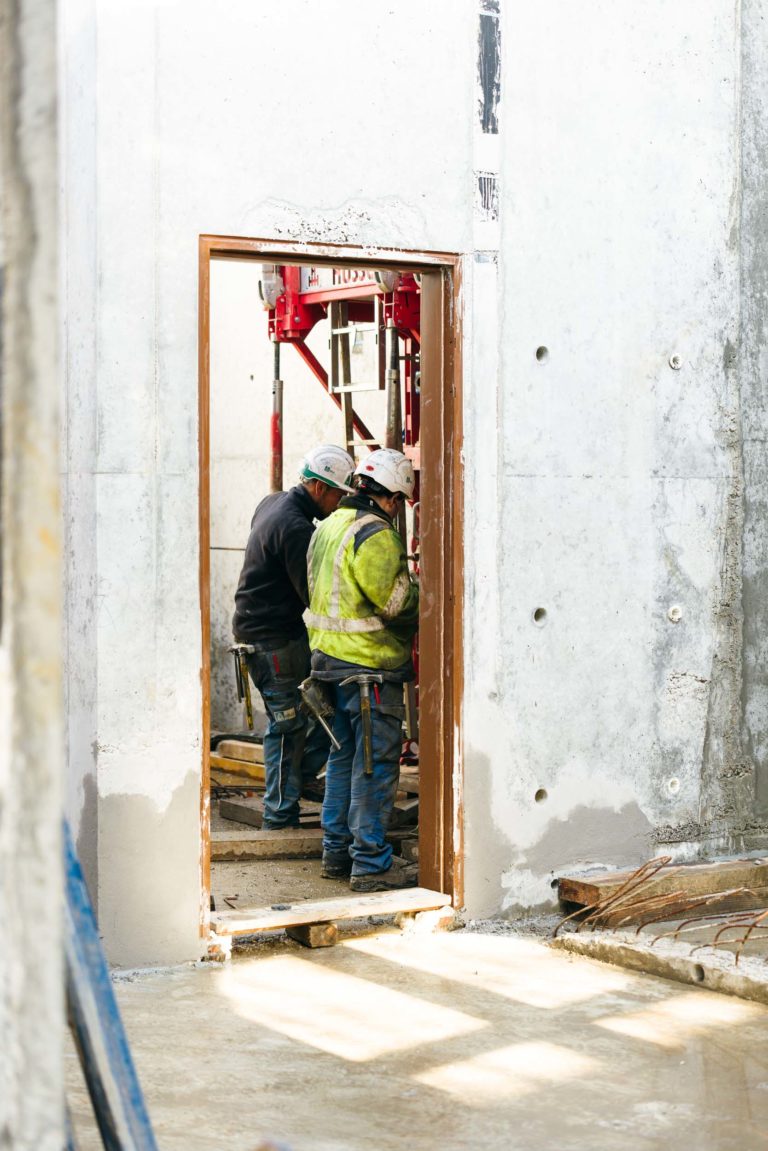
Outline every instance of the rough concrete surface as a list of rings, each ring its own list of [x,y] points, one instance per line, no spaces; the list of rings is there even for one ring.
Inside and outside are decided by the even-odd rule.
[[[211,865],[211,889],[218,910],[268,906],[272,904],[324,898],[337,898],[349,892],[348,880],[324,880],[320,875],[321,860],[281,860],[238,862],[216,862]]]
[[[64,1025],[61,902],[62,878],[61,821],[64,768],[61,685],[61,565],[58,457],[58,300],[56,6],[52,0],[4,0],[0,7],[0,435],[0,814],[0,920],[4,928],[0,980],[0,1147],[14,1151],[60,1151],[63,1141],[61,1033]]]
[[[273,941],[224,967],[191,967],[119,978],[116,989],[162,1151],[252,1151],[267,1134],[296,1151],[499,1148],[508,1151],[620,1151],[641,1146],[665,1151],[672,1144],[708,1151],[754,1151],[764,1148],[768,1123],[768,1069],[761,1051],[768,1037],[768,1011],[764,1007],[557,953],[530,937],[458,932],[428,937],[381,930],[312,953],[291,942]],[[98,1151],[74,1055],[69,1054],[69,1092],[81,1151]]]
[[[722,931],[717,947],[712,945],[726,920],[696,923],[690,920],[645,925],[639,932],[634,928],[580,932],[566,928],[553,942],[554,947],[628,968],[768,1004],[768,942],[762,929],[755,931],[741,943],[747,925]]]
[[[110,954],[118,963],[137,960],[121,923],[142,923],[143,960],[196,954],[198,819],[191,802],[168,803],[201,771],[200,594],[198,581],[197,238],[206,233],[449,251],[462,255],[463,442],[450,445],[462,458],[465,487],[461,761],[465,899],[472,916],[510,913],[551,903],[553,869],[630,865],[657,841],[683,860],[764,843],[768,733],[765,636],[768,536],[764,516],[766,204],[766,27],[762,0],[647,0],[628,23],[622,4],[477,5],[457,0],[396,0],[376,9],[343,0],[256,5],[152,2],[139,5],[64,3],[64,252],[67,311],[67,475],[70,804],[91,876],[98,862],[97,904]],[[252,351],[265,318],[254,298],[247,336],[214,362],[217,389],[226,373],[233,400],[212,409],[214,689],[226,685],[225,623],[265,430],[269,386]],[[309,76],[324,97],[286,107],[285,93],[295,75]],[[164,850],[175,879],[151,907],[144,900]],[[290,357],[286,353],[286,440],[298,431]],[[134,857],[111,844],[124,813]],[[264,52],[254,69],[253,45],[291,43],[291,53]],[[402,125],[429,125],[430,147]],[[306,410],[304,429],[321,429]]]

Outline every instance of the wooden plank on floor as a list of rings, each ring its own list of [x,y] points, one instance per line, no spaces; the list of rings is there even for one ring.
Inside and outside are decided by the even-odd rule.
[[[398,789],[412,795],[419,795],[420,791],[420,780],[419,776],[401,771],[399,779]]]
[[[712,894],[740,887],[759,889],[768,887],[768,858],[721,861],[715,863],[674,865],[664,869],[641,889],[643,896],[667,894],[683,889],[691,897]],[[585,906],[593,904],[614,894],[631,877],[632,871],[619,871],[600,874],[567,876],[559,879],[558,893],[561,900]]]
[[[210,778],[211,786],[215,788],[239,788],[246,794],[252,794],[256,792],[263,793],[265,786],[263,782],[246,777],[238,776],[216,769],[212,769]]]
[[[451,900],[448,895],[422,888],[409,888],[393,891],[378,892],[335,899],[306,901],[286,907],[268,907],[212,913],[211,927],[218,935],[240,935],[304,924],[337,922],[375,915],[389,915],[429,910],[450,905]]]
[[[222,798],[219,802],[219,813],[222,818],[258,828],[262,828],[264,813],[264,800],[260,795],[248,798]],[[303,800],[301,804],[300,823],[302,828],[320,827],[320,811],[321,805],[315,802]]]
[[[263,745],[231,739],[220,741],[216,749],[216,754],[224,758],[235,759],[255,764],[264,764],[264,754]]]
[[[216,862],[249,860],[319,858],[322,854],[322,830],[298,828],[272,831],[239,830],[214,831],[211,836],[211,859]]]
[[[210,757],[210,768],[224,771],[230,774],[261,782],[265,781],[265,771],[263,765],[236,760],[212,753]]]

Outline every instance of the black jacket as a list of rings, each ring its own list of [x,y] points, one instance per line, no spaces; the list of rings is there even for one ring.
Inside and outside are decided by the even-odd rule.
[[[307,551],[314,528],[313,520],[318,510],[304,486],[298,485],[288,491],[269,495],[258,506],[253,516],[243,567],[235,597],[236,610],[233,619],[233,631],[237,642],[274,644],[301,637],[306,631],[302,616],[309,603],[307,576]]]

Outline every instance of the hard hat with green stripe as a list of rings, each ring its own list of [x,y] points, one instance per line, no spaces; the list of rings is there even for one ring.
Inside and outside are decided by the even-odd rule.
[[[299,476],[302,481],[319,480],[331,487],[350,492],[354,491],[351,482],[355,465],[351,456],[340,447],[333,445],[321,445],[308,452],[300,467]]]

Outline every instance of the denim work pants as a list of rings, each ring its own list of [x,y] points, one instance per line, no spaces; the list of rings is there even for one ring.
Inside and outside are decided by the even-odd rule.
[[[260,693],[268,715],[268,723],[263,740],[266,784],[264,800],[264,828],[268,830],[299,825],[299,799],[303,785],[314,780],[325,765],[330,745],[327,735],[314,719],[309,719],[302,709],[298,684],[310,674],[310,650],[305,636],[276,647],[257,647],[257,651],[247,657],[250,676]]]
[[[394,805],[399,779],[399,764],[402,750],[403,694],[402,684],[387,682],[370,687],[373,746],[373,774],[367,777],[364,772],[362,728],[359,685],[352,683],[343,687],[336,683],[330,685],[335,697],[336,708],[333,730],[342,748],[338,751],[333,749],[328,761],[322,817],[324,855],[341,862],[351,857],[353,875],[365,875],[385,871],[391,866],[392,848],[385,838]]]

